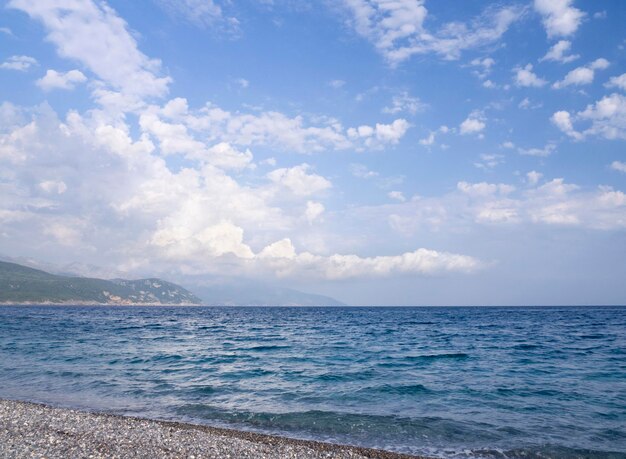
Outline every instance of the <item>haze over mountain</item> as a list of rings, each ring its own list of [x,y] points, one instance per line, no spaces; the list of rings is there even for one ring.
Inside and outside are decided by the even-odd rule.
[[[325,296],[305,293],[295,290],[241,280],[231,280],[225,283],[193,287],[194,293],[176,284],[156,278],[132,280],[118,279],[107,280],[89,277],[82,277],[72,273],[68,273],[57,267],[49,266],[52,270],[63,274],[54,274],[35,268],[5,261],[0,261],[0,303],[109,304],[136,305],[158,304],[167,305],[182,305],[187,304],[221,306],[338,306],[344,304],[335,299]],[[34,260],[30,260],[30,264],[39,264]]]
[[[182,304],[200,304],[201,300],[189,291],[175,284],[155,278],[135,280],[114,279],[110,280],[91,278],[60,276],[13,263],[0,262],[0,303],[46,303],[65,304],[69,303],[134,305],[149,304],[177,305]]]

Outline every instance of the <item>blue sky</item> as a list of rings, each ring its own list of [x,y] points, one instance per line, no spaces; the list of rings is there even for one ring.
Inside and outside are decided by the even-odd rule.
[[[156,0],[140,2],[77,0],[13,0],[0,2],[0,255],[23,257],[93,275],[136,277],[155,274],[189,285],[219,282],[236,276],[328,294],[351,304],[569,304],[624,303],[626,296],[626,151],[626,9],[621,1],[542,0],[510,2],[401,0],[354,0],[307,2],[296,0]]]

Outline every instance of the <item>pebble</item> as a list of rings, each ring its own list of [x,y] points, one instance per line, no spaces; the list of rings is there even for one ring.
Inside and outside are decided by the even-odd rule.
[[[0,458],[54,459],[69,458],[117,459],[128,458],[179,458],[208,459],[218,458],[327,459],[419,459],[417,457],[379,450],[302,440],[235,430],[173,422],[152,420],[72,410],[25,402],[0,400]]]

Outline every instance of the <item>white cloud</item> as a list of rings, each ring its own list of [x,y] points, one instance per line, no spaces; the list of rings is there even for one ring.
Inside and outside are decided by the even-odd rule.
[[[545,85],[547,81],[537,76],[533,71],[533,64],[528,64],[524,67],[517,67],[512,70],[515,74],[514,80],[516,85],[522,87],[541,87]]]
[[[604,97],[593,104],[588,105],[586,109],[578,114],[579,119],[592,122],[592,126],[588,129],[584,131],[584,135],[595,135],[603,137],[607,139],[626,139],[626,96],[615,93]]]
[[[244,259],[250,259],[254,257],[254,253],[248,245],[243,242],[243,229],[226,220],[204,228],[200,231],[194,232],[185,226],[166,227],[160,229],[155,232],[150,242],[154,246],[162,250],[166,256],[176,259],[182,259],[200,256],[207,258],[221,257],[225,255],[232,255]]]
[[[48,91],[54,89],[62,89],[69,90],[73,89],[76,85],[87,81],[86,76],[78,70],[71,70],[64,73],[49,69],[46,73],[44,77],[36,81],[36,84],[45,91]]]
[[[475,162],[474,166],[480,169],[489,170],[493,169],[500,164],[504,163],[504,156],[499,154],[480,154],[480,161]]]
[[[153,0],[168,13],[176,18],[181,18],[199,27],[213,29],[223,33],[225,32],[233,36],[237,36],[240,31],[240,21],[235,17],[224,15],[223,8],[213,0]],[[224,4],[229,5],[228,1]]]
[[[239,78],[234,81],[243,89],[245,89],[249,87],[249,81],[243,78]]]
[[[533,186],[537,185],[543,176],[543,174],[536,171],[531,171],[526,174],[527,181],[529,185]]]
[[[437,130],[433,131],[431,131],[427,137],[419,140],[420,145],[427,146],[427,147],[432,146],[435,142],[437,134],[441,133],[445,134],[451,131],[451,130],[448,126],[442,125]]]
[[[260,164],[275,167],[277,164],[277,160],[273,157],[271,157],[260,161]]]
[[[555,226],[576,227],[597,230],[622,230],[626,228],[626,194],[610,187],[602,186],[592,189],[584,189],[574,184],[567,183],[561,178],[553,179],[539,185],[543,175],[534,170],[526,176],[528,186],[518,190],[514,186],[507,184],[458,182],[456,190],[442,196],[426,197],[371,209],[365,214],[368,221],[379,220],[387,220],[396,231],[409,236],[425,228],[438,232],[443,228],[467,231],[473,225],[506,226]]]
[[[563,132],[576,140],[581,140],[583,137],[583,135],[575,130],[573,126],[572,119],[570,113],[566,111],[558,111],[553,114],[550,121],[554,124]]]
[[[540,102],[534,103],[527,97],[526,97],[518,104],[518,108],[523,109],[537,109],[542,107],[544,105]]]
[[[248,113],[230,112],[209,103],[199,110],[189,110],[185,99],[173,99],[162,109],[152,106],[142,117],[146,130],[152,125],[167,123],[160,118],[159,114],[175,122],[170,124],[180,131],[180,136],[193,137],[197,134],[216,142],[226,142],[240,146],[267,146],[302,153],[312,153],[330,150],[343,150],[351,148],[361,150],[366,148],[379,149],[399,142],[410,126],[405,119],[397,119],[389,124],[378,123],[374,126],[365,125],[354,128],[345,129],[337,119],[323,116],[311,117],[310,122],[302,116],[290,117],[280,112],[268,111],[257,113]]]
[[[12,70],[21,71],[26,71],[33,66],[38,64],[36,59],[32,57],[28,56],[20,55],[15,55],[10,57],[4,62],[0,64],[0,69]]]
[[[578,86],[592,83],[595,75],[595,70],[602,70],[608,68],[609,62],[605,59],[599,58],[588,65],[574,69],[565,76],[563,80],[554,83],[552,87],[556,89],[560,89],[567,86],[574,85]]]
[[[253,155],[248,148],[243,152],[236,149],[231,145],[225,142],[221,142],[205,150],[200,158],[217,167],[220,167],[224,169],[241,170],[252,166]]]
[[[479,133],[486,128],[486,123],[484,122],[484,118],[480,113],[476,112],[472,112],[459,126],[459,131],[461,135],[465,135],[470,134]]]
[[[416,54],[435,53],[446,59],[458,59],[463,51],[482,47],[497,42],[513,23],[521,17],[523,9],[513,7],[487,8],[482,14],[468,23],[454,22],[443,25],[437,32],[428,31],[424,24],[428,13],[423,0],[401,0],[392,2],[387,0],[343,0],[352,17],[351,24],[358,33],[369,40],[391,65],[396,65]]]
[[[2,33],[9,36],[14,36],[14,35],[11,29],[7,27],[0,27],[0,33]]]
[[[389,124],[384,124],[378,123],[373,127],[366,125],[360,126],[357,128],[349,128],[347,131],[348,137],[352,139],[362,139],[365,146],[368,147],[376,148],[386,144],[397,144],[409,128],[410,124],[404,119],[398,119]]]
[[[324,213],[325,209],[324,205],[321,203],[313,201],[307,201],[306,206],[305,213],[305,217],[310,225],[316,220]]]
[[[54,194],[54,193],[59,194],[63,194],[67,190],[67,186],[64,181],[50,180],[45,180],[41,182],[40,181],[39,186],[44,192]]]
[[[626,162],[616,161],[615,161],[611,163],[610,168],[613,170],[621,172],[626,173]]]
[[[336,79],[335,80],[331,80],[328,84],[331,88],[336,89],[338,89],[344,86],[346,82],[344,80]]]
[[[438,252],[433,250],[421,249],[395,256],[360,257],[356,255],[344,255],[336,254],[325,257],[306,252],[298,253],[289,239],[284,239],[268,246],[260,252],[259,258],[273,266],[281,276],[294,276],[304,272],[308,274],[330,280],[338,280],[359,277],[383,277],[406,274],[419,275],[430,275],[445,272],[462,272],[469,273],[481,269],[484,265],[478,260],[472,257],[444,252]]]
[[[284,168],[276,169],[267,174],[267,177],[274,183],[291,192],[297,196],[310,196],[331,188],[332,183],[320,175],[309,173],[311,166],[305,163],[291,168]]]
[[[526,149],[522,148],[518,148],[518,152],[523,155],[543,157],[547,157],[556,151],[556,145],[552,143],[548,143],[542,148],[530,148]]]
[[[464,194],[476,197],[477,196],[490,196],[498,194],[505,195],[512,193],[515,189],[513,186],[505,184],[492,184],[484,182],[476,183],[470,183],[463,181],[457,183],[457,189]]]
[[[534,3],[535,10],[543,16],[543,24],[549,38],[560,36],[569,36],[576,32],[582,21],[585,15],[582,11],[572,6],[574,0],[535,0]]]
[[[554,61],[562,63],[568,63],[577,59],[581,56],[577,54],[568,54],[571,48],[571,42],[567,40],[560,40],[550,48],[546,55],[541,58],[540,61]]]
[[[610,80],[604,85],[607,87],[616,87],[625,91],[626,91],[626,73],[620,74],[622,75],[611,77]]]
[[[431,131],[427,137],[419,140],[419,144],[426,146],[431,146],[434,144],[436,136],[436,132],[432,131]]]
[[[161,65],[159,60],[150,59],[138,50],[136,40],[129,31],[126,22],[111,8],[105,3],[95,3],[89,0],[60,3],[55,0],[9,0],[8,6],[25,12],[42,23],[47,31],[47,40],[55,45],[60,56],[81,63],[105,83],[129,97],[139,98],[164,96],[168,91],[170,77],[158,77]]]
[[[588,105],[585,110],[579,112],[574,116],[566,111],[561,111],[554,113],[551,119],[554,124],[562,131],[576,140],[581,140],[588,136],[597,136],[612,140],[619,139],[626,139],[626,96],[617,93],[613,93],[592,104]],[[581,122],[591,122],[591,126],[584,130],[580,131],[575,130],[573,123],[574,121]]]
[[[405,202],[406,200],[405,196],[404,195],[401,191],[391,191],[386,195],[390,198],[401,202]]]
[[[379,173],[374,171],[369,170],[365,165],[361,164],[354,163],[350,165],[350,171],[353,176],[366,179],[373,178],[379,176]]]
[[[0,145],[21,152],[18,158],[0,157],[1,165],[11,165],[12,175],[6,177],[0,210],[3,232],[19,247],[26,248],[35,240],[39,241],[38,249],[76,261],[88,261],[90,255],[97,254],[99,262],[117,266],[123,272],[145,270],[154,273],[166,271],[186,274],[269,275],[297,276],[306,278],[337,279],[384,276],[398,274],[424,275],[452,272],[472,272],[483,266],[479,260],[468,256],[422,249],[396,256],[363,257],[356,255],[317,255],[306,251],[297,252],[289,240],[274,235],[294,230],[296,224],[318,222],[325,209],[321,203],[310,200],[296,200],[292,207],[275,208],[270,201],[283,198],[284,191],[293,193],[292,199],[328,189],[332,185],[326,179],[312,173],[307,165],[272,171],[268,176],[269,182],[255,187],[241,185],[223,171],[207,164],[196,168],[183,167],[171,172],[146,134],[135,141],[130,137],[128,125],[102,123],[93,112],[86,117],[71,111],[65,120],[59,120],[49,108],[42,108],[29,123],[0,134]],[[249,231],[252,239],[244,237]]]
[[[481,79],[485,79],[491,72],[492,68],[495,64],[495,59],[488,57],[481,59],[477,58],[472,60],[470,63],[471,66],[477,68],[474,72],[476,76],[477,76]]]
[[[394,114],[403,112],[407,112],[413,115],[419,111],[423,111],[427,106],[426,104],[422,102],[419,98],[410,96],[408,92],[404,91],[398,95],[392,97],[392,105],[383,108],[383,113]]]

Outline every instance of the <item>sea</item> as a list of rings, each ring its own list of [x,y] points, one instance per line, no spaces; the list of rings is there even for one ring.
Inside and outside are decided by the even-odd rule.
[[[0,398],[40,402],[56,406],[158,419],[167,419],[446,458],[626,458],[626,307],[305,307],[116,307],[0,306]]]

